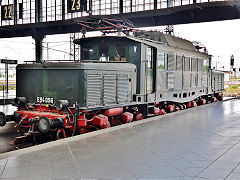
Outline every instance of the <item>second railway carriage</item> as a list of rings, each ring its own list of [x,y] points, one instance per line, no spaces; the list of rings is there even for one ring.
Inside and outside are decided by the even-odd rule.
[[[136,120],[140,120],[147,117],[161,115],[167,112],[171,112],[214,101],[222,100],[223,80],[223,73],[217,72],[211,70],[211,56],[196,49],[192,42],[170,35],[158,32],[146,32],[136,34],[133,36],[110,36],[92,37],[75,40],[75,43],[81,46],[81,62],[50,62],[23,64],[17,66],[17,97],[13,103],[19,108],[13,115],[7,116],[0,112],[0,125],[4,126],[7,121],[13,120],[18,123],[19,130],[26,132],[31,136],[41,135],[50,135],[58,138],[70,136],[108,127],[130,122]]]

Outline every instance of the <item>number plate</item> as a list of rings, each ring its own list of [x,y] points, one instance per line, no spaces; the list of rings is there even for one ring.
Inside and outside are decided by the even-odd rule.
[[[54,98],[52,97],[37,97],[37,103],[50,104],[54,104]]]
[[[1,20],[12,20],[13,19],[13,15],[14,11],[13,6],[12,4],[8,5],[5,5],[1,6]]]
[[[87,0],[70,0],[66,1],[68,2],[67,7],[68,5],[68,13],[80,12],[87,11]]]

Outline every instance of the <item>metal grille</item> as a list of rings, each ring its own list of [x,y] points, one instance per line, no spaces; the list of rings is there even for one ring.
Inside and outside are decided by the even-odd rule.
[[[157,79],[159,80],[156,81],[157,91],[162,91],[167,89],[167,80],[165,71],[159,70],[157,70]]]
[[[204,72],[202,74],[202,83],[203,87],[207,87],[207,74],[208,73]]]
[[[184,70],[186,71],[190,71],[190,58],[189,57],[185,57],[184,60]]]
[[[221,89],[222,84],[221,81],[221,75],[215,75],[215,91],[220,91]]]
[[[183,62],[183,57],[182,56],[178,56],[177,54],[176,59],[176,70],[182,70]]]
[[[174,77],[175,75],[175,80],[174,85],[175,83],[174,87],[174,90],[182,90],[183,86],[183,76],[182,71],[176,71]]]
[[[172,54],[167,54],[167,70],[171,70],[170,71],[174,70],[174,55]]]
[[[167,72],[167,86],[169,90],[174,89],[174,73],[173,72],[169,72],[168,74]]]
[[[192,71],[196,72],[198,68],[197,58],[192,58]]]
[[[225,89],[224,88],[224,75],[221,75],[221,90]]]
[[[101,74],[87,74],[86,77],[86,82],[87,80],[86,87],[86,91],[87,89],[86,96],[86,102],[87,106],[92,105],[100,105],[101,103],[102,89],[101,91],[102,83],[102,78]]]
[[[124,13],[133,12],[142,11],[149,10],[153,10],[154,8],[154,0],[127,0],[123,1],[123,11]]]
[[[198,78],[197,73],[192,73],[192,79],[191,83],[192,87],[197,87],[198,83]]]
[[[115,74],[104,74],[103,77],[103,103],[106,104],[111,104],[116,102],[116,78]]]
[[[95,15],[103,15],[118,14],[119,12],[119,0],[92,0],[92,14]]]
[[[128,86],[129,80],[128,75],[120,74],[118,76],[118,82],[117,86],[119,87],[117,87],[118,101],[119,103],[123,102],[127,102],[128,100],[129,91]]]
[[[202,73],[198,73],[198,87],[201,87],[202,85]]]
[[[203,69],[203,60],[202,59],[198,59],[198,70],[200,73]]]
[[[183,87],[186,88],[190,88],[191,82],[191,73],[189,72],[184,72],[183,75]]]

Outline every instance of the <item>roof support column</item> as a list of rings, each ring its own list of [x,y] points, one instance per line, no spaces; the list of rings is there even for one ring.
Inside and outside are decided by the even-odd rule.
[[[36,23],[41,22],[42,22],[42,0],[36,0],[35,3],[35,21]]]
[[[65,0],[62,0],[62,20],[65,20]]]
[[[37,35],[33,36],[33,37],[35,41],[35,58],[37,63],[41,63],[43,60],[43,51],[42,42],[45,37],[45,35]]]
[[[17,0],[14,0],[14,12],[17,12]],[[17,13],[14,13],[14,24],[17,24]]]
[[[123,11],[123,0],[119,0],[119,13],[121,13],[122,15]]]
[[[158,9],[157,8],[157,0],[154,0],[154,10]]]

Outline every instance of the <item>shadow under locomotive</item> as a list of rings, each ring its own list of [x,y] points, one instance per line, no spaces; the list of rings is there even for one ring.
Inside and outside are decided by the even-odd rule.
[[[75,43],[81,46],[81,62],[55,62],[33,63],[21,64],[17,66],[17,79],[16,83],[17,89],[17,97],[14,101],[14,105],[18,107],[14,114],[6,116],[2,113],[0,115],[0,125],[4,126],[7,121],[14,121],[18,123],[18,130],[22,132],[24,136],[16,139],[15,143],[19,143],[23,140],[29,139],[39,142],[51,139],[59,139],[68,137],[135,121],[141,120],[148,117],[156,116],[193,107],[211,102],[215,102],[222,99],[223,82],[223,73],[211,70],[211,57],[206,51],[201,51],[199,46],[194,46],[192,42],[176,37],[158,32],[147,32],[131,36],[106,36],[86,38],[75,40]]]

